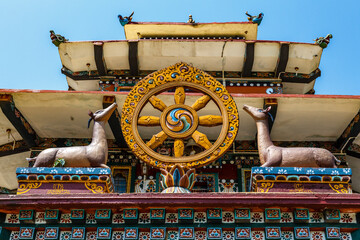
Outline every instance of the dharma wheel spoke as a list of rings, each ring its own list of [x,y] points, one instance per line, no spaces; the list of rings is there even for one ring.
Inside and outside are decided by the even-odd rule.
[[[166,133],[162,131],[158,133],[159,134],[153,135],[153,137],[145,144],[152,149],[154,149],[160,145],[166,140],[168,136],[165,134]]]
[[[153,107],[161,111],[162,111],[167,107],[163,101],[158,98],[154,96],[151,96],[149,100]]]
[[[203,148],[208,149],[212,146],[212,145],[205,134],[198,132],[200,131],[195,131],[192,135],[192,137],[196,143],[203,147]]]
[[[175,157],[182,157],[184,153],[184,143],[182,139],[176,139],[174,143],[174,153]]]
[[[160,119],[159,117],[151,116],[141,116],[138,120],[138,125],[145,126],[160,126]]]
[[[196,101],[192,106],[192,108],[196,111],[200,110],[200,109],[204,108],[211,99],[211,97],[207,95],[205,95],[203,96],[196,100]]]
[[[220,125],[224,122],[223,121],[222,116],[211,115],[208,115],[204,116],[200,116],[199,119],[199,125],[204,126],[208,126],[208,127]]]
[[[176,104],[184,104],[186,95],[185,96],[185,91],[183,87],[177,87],[174,95],[174,99]]]

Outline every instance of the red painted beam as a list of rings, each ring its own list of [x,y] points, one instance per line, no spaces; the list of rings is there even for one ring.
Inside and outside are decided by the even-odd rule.
[[[263,209],[269,207],[286,207],[290,208],[297,207],[303,207],[315,209],[334,208],[340,208],[344,211],[360,212],[360,194],[327,194],[305,193],[213,193],[171,194],[152,193],[140,194],[131,193],[133,194],[104,194],[100,195],[92,194],[54,196],[48,195],[39,195],[23,196],[19,195],[13,196],[9,195],[0,197],[0,210],[9,211],[23,209],[65,208],[63,209],[76,208],[83,208],[87,209],[106,208],[114,209],[123,208],[175,207],[187,207],[200,208],[221,207],[224,209],[231,209],[245,207]]]

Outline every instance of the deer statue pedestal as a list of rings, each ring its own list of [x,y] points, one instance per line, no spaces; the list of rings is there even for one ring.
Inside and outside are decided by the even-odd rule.
[[[49,195],[76,194],[81,193],[92,193],[94,194],[113,193],[113,182],[110,169],[106,168],[72,168],[40,167],[38,168],[17,168],[16,172],[19,185],[17,192],[17,195],[23,194],[26,195],[36,194]]]
[[[350,182],[352,173],[351,168],[314,168],[292,167],[253,167],[251,173],[251,192],[281,192],[318,193],[338,193],[343,194],[352,193]]]

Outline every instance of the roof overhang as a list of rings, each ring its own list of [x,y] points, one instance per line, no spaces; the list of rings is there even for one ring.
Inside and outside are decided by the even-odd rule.
[[[138,40],[138,52],[139,70],[150,71],[158,70],[181,61],[188,63],[204,71],[221,71],[242,72],[245,59],[246,47],[248,41],[240,40],[225,41],[221,40],[166,40]],[[86,42],[67,42],[60,44],[59,49],[60,58],[64,67],[74,73],[86,71],[97,71],[95,59],[94,46],[97,42],[88,41]],[[297,74],[310,74],[319,67],[322,50],[318,45],[305,43],[293,43],[289,43],[289,56],[285,72]],[[254,62],[252,68],[252,72],[275,72],[280,53],[280,49],[283,42],[277,41],[259,41],[254,41]],[[103,44],[103,56],[108,71],[130,71],[129,58],[129,46],[128,41],[104,41]]]
[[[273,79],[281,79],[288,85],[283,89],[289,89],[288,93],[301,93],[312,88],[314,81],[320,74],[319,67],[322,51],[319,45],[304,43],[269,41],[223,40],[212,39],[208,40],[184,39],[180,40],[172,39],[147,39],[134,41],[74,42],[66,42],[59,45],[59,52],[63,67],[62,72],[74,82],[98,80],[105,78],[113,78],[121,76],[145,76],[154,71],[164,68],[181,61],[219,77],[223,71],[226,79],[250,79],[256,76],[269,76]],[[87,84],[81,83],[82,87],[72,89],[76,90],[94,90],[94,84]],[[263,77],[264,81],[269,77]],[[69,83],[69,86],[77,85]]]
[[[103,108],[103,96],[114,96],[119,106],[118,110],[120,114],[128,92],[95,92],[19,90],[0,90],[0,94],[11,94],[16,107],[22,114],[40,138],[90,138],[92,134],[91,128],[87,129],[88,110],[94,111]],[[360,96],[337,96],[315,95],[271,95],[271,99],[276,99],[278,104],[277,116],[271,132],[271,138],[275,141],[336,141],[359,111],[360,107]],[[232,94],[238,108],[240,120],[240,127],[236,140],[255,140],[256,128],[253,119],[241,108],[245,104],[263,108],[265,99],[269,99],[270,95],[262,94]],[[16,140],[22,139],[4,114],[0,110],[0,145],[10,142],[6,129],[11,129]],[[201,115],[217,114],[217,108],[215,104],[209,106],[203,109]],[[164,93],[159,96],[165,103],[173,101],[173,93]],[[189,93],[186,100],[193,103],[200,95],[196,93]],[[150,128],[145,128],[142,136],[149,139],[152,135]],[[212,131],[204,129],[210,139],[216,139],[217,135]],[[144,108],[143,115],[153,115],[154,111],[150,108]],[[108,139],[115,139],[107,124],[106,132]]]
[[[277,113],[271,132],[272,141],[282,141],[286,142],[297,141],[309,142],[314,141],[329,141],[334,143],[351,125],[360,109],[360,96],[334,96],[312,95],[272,95],[270,99],[267,94],[232,94],[238,108],[240,121],[239,130],[236,140],[243,141],[255,141],[256,131],[255,121],[241,108],[245,104],[261,108],[268,99],[277,101]],[[89,118],[87,114],[89,110],[95,111],[104,107],[104,96],[113,96],[118,104],[118,112],[120,112],[128,93],[124,92],[103,92],[95,91],[91,92],[32,90],[0,90],[1,95],[10,95],[16,108],[39,138],[44,140],[48,138],[55,139],[64,139],[71,138],[75,139],[92,138],[92,128],[87,129],[87,122]],[[15,167],[28,165],[24,157],[29,157],[29,147],[24,147],[15,151],[8,150],[7,155],[1,155],[0,160],[9,169],[2,168],[1,175],[10,181],[2,181],[1,186],[11,189],[16,187]],[[21,135],[7,118],[3,111],[0,111],[0,143],[2,150],[11,149],[14,140],[18,140],[15,144],[24,142]],[[211,128],[203,127],[200,131],[206,134],[209,139],[213,140],[218,137],[219,127]],[[218,114],[217,105],[209,103],[198,115]],[[144,139],[149,139],[154,133],[154,128],[144,127],[138,130]],[[167,103],[173,103],[173,93],[164,93],[157,96]],[[188,93],[186,99],[189,103],[193,102],[201,96],[197,93]],[[150,107],[144,107],[142,115],[152,115],[157,113]],[[114,134],[107,123],[106,128],[107,139],[115,139]],[[7,134],[6,129],[11,129],[12,137]],[[360,142],[359,134],[354,141],[354,143]],[[352,160],[351,164],[357,162]]]

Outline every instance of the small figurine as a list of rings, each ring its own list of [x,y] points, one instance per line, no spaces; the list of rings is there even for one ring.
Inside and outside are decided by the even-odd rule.
[[[53,44],[58,47],[60,44],[61,43],[68,41],[69,40],[64,38],[66,37],[59,35],[61,34],[54,34],[56,33],[52,30],[50,30],[50,37],[52,41]]]
[[[188,23],[195,23],[195,22],[192,17],[192,15],[189,15]]]
[[[259,25],[261,24],[259,23],[261,23],[263,19],[264,13],[260,13],[260,14],[256,16],[251,16],[253,15],[248,14],[248,12],[244,13],[248,16],[248,20]]]
[[[325,38],[324,37],[320,37],[315,40],[314,40],[316,44],[318,44],[321,48],[325,49],[328,45],[330,43],[330,39],[333,37],[332,34],[327,34]]]
[[[128,16],[122,17],[122,15],[118,15],[119,21],[122,26],[124,26],[132,21],[132,17],[134,13],[133,11],[130,15],[131,16]]]

